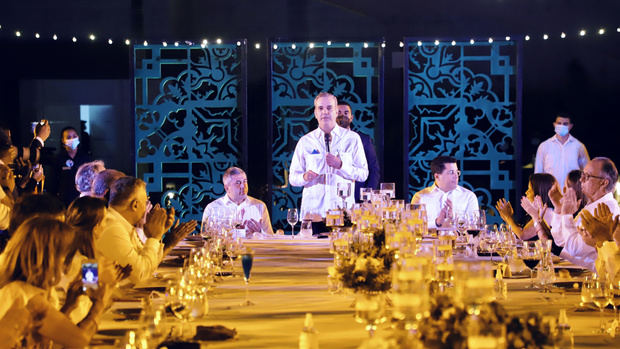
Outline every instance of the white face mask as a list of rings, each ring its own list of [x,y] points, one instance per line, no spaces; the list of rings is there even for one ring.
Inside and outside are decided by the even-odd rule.
[[[65,145],[73,150],[77,149],[77,148],[80,142],[78,137],[71,139],[65,141]]]
[[[562,137],[567,135],[569,132],[568,126],[566,125],[555,125],[555,133]]]

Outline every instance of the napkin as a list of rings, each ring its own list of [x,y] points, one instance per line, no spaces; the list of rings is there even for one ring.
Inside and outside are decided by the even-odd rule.
[[[230,339],[235,337],[237,333],[235,329],[230,329],[224,326],[218,325],[213,326],[196,326],[196,334],[194,339],[204,341],[218,341]]]
[[[161,343],[158,347],[158,348],[179,349],[199,349],[200,347],[200,343],[196,342],[174,341],[168,341]]]

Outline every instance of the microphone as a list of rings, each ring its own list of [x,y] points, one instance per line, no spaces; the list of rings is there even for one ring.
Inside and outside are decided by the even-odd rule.
[[[325,133],[325,141],[326,147],[328,154],[330,151],[330,143],[331,137],[330,133]]]

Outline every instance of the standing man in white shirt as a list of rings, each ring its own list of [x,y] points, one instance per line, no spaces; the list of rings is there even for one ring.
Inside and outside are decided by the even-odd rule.
[[[233,215],[239,219],[240,223],[237,229],[243,229],[245,232],[245,237],[250,237],[254,234],[259,233],[273,235],[273,232],[268,211],[266,206],[263,201],[254,198],[247,195],[248,191],[248,182],[246,174],[243,170],[237,167],[230,167],[224,173],[222,179],[226,195],[213,201],[206,206],[203,214],[201,231],[207,230],[207,223],[210,217],[214,217],[219,212],[227,212]]]
[[[477,198],[473,192],[463,187],[458,185],[460,174],[457,164],[457,160],[449,156],[439,156],[431,161],[431,171],[434,177],[434,184],[417,192],[413,197],[411,203],[414,204],[425,204],[427,213],[428,226],[432,228],[435,227],[442,227],[449,218],[453,217],[455,213],[472,213],[479,209]]]
[[[570,171],[578,169],[582,171],[590,159],[587,151],[584,145],[569,133],[573,126],[570,118],[565,113],[557,116],[554,123],[555,135],[539,145],[536,155],[535,164],[535,173],[550,173],[556,178],[561,188],[563,188],[566,177]]]
[[[338,126],[336,120],[338,113],[338,102],[335,96],[326,92],[322,92],[314,99],[314,114],[318,122],[319,127],[303,136],[297,143],[290,166],[289,177],[290,184],[294,186],[304,186],[300,214],[300,218],[305,219],[308,215],[313,216],[319,215],[323,218],[328,209],[335,208],[342,205],[342,201],[337,195],[337,183],[349,183],[352,194],[355,186],[355,181],[365,181],[368,176],[368,167],[361,139],[356,132]],[[354,205],[354,196],[350,195],[346,200],[347,206]]]

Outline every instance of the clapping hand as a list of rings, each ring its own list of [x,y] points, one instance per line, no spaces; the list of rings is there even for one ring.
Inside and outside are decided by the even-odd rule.
[[[540,196],[536,195],[534,201],[530,201],[526,196],[523,196],[521,200],[521,206],[530,217],[534,220],[538,222],[542,221],[545,213],[547,209],[547,205],[542,203],[542,200]]]
[[[156,204],[150,211],[147,215],[146,223],[144,225],[144,233],[147,238],[154,238],[160,240],[163,235],[167,230],[165,225],[168,224],[168,215],[165,209],[161,208],[159,204]]]
[[[332,154],[328,153],[326,156],[326,161],[327,165],[331,167],[336,169],[340,169],[342,166],[342,160],[338,157]]]
[[[506,222],[512,219],[514,214],[514,211],[511,205],[511,203],[503,198],[502,198],[497,201],[496,206],[495,206],[501,218]]]
[[[619,224],[619,217],[614,218],[608,206],[603,203],[599,203],[595,209],[593,214],[586,210],[583,210],[581,214],[582,225],[589,234],[597,243],[599,245],[606,241],[611,240]]]
[[[558,214],[562,212],[562,201],[563,195],[558,183],[556,181],[548,192],[548,195],[550,200],[553,205],[555,210]]]
[[[576,194],[573,188],[568,188],[565,193],[561,200],[561,213],[567,215],[572,215],[576,213],[579,208],[582,199],[577,200]]]
[[[257,221],[253,219],[248,219],[250,220],[246,220],[245,223],[246,231],[249,233],[261,232],[262,230],[260,222]]]
[[[171,249],[175,246],[184,238],[189,234],[195,230],[197,226],[197,220],[190,220],[190,221],[182,223],[177,222],[170,232],[166,236],[164,240],[164,246],[165,255]]]

